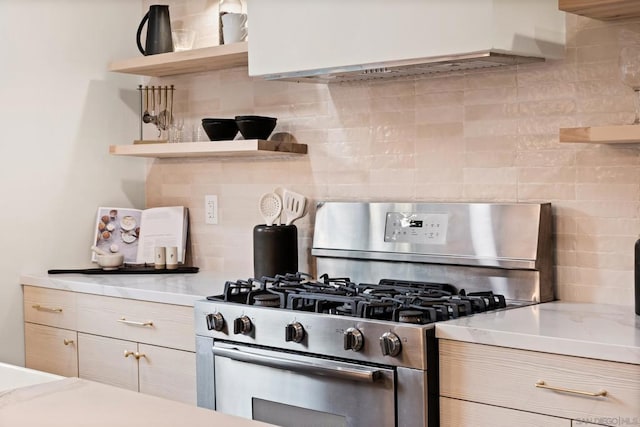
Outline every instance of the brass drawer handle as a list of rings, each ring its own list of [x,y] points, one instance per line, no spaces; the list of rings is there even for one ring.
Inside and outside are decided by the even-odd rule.
[[[125,317],[121,317],[118,321],[125,324],[134,326],[149,327],[153,327],[153,321],[140,322],[136,321],[127,320]]]
[[[43,306],[38,304],[34,304],[36,305],[32,305],[32,309],[33,308],[39,311],[51,312],[58,313],[62,313],[63,309],[62,308],[52,307]]]
[[[607,397],[607,390],[601,390],[597,392],[590,392],[559,387],[547,385],[542,379],[535,383],[535,387],[540,388],[547,389],[558,392],[576,394],[585,396],[596,397]]]
[[[130,356],[134,356],[138,361],[141,358],[143,358],[147,356],[143,353],[142,353],[126,350],[124,352],[124,357],[126,358]]]
[[[71,344],[74,344],[75,341],[71,339],[64,339],[63,342],[65,346],[67,346]]]

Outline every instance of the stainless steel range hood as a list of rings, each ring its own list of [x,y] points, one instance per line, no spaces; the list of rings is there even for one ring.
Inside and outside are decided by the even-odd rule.
[[[557,0],[329,0],[302,2],[295,0],[248,0],[248,12],[250,17],[249,74],[267,79],[322,83],[383,79],[438,73],[455,72],[542,61],[546,59],[559,59],[564,56],[565,22],[564,12],[557,10]]]
[[[342,83],[360,81],[378,80],[441,73],[457,72],[469,70],[482,69],[544,61],[544,58],[523,56],[487,51],[461,55],[427,58],[421,58],[410,60],[399,60],[380,63],[295,72],[267,75],[268,80],[280,80],[315,83]]]

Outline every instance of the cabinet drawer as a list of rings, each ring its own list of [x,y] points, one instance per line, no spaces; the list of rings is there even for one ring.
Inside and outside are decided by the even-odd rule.
[[[611,362],[507,348],[445,340],[440,340],[440,394],[444,396],[572,419],[592,419],[596,417],[637,417],[639,413],[640,391],[640,365]],[[589,392],[607,391],[606,396],[594,397],[578,394],[569,390]],[[556,390],[535,387],[540,381]]]
[[[465,401],[443,397],[440,397],[440,427],[511,427],[515,426],[522,427],[537,427],[541,426],[550,427],[571,427],[571,420],[563,418],[554,417],[528,412]]]
[[[125,299],[86,294],[77,294],[77,308],[78,330],[87,333],[112,337],[133,341],[191,351],[195,351],[195,333],[193,308],[191,307]]]
[[[76,329],[76,294],[72,292],[43,288],[28,286],[23,286],[24,317],[25,321],[67,329]]]
[[[77,333],[74,331],[30,323],[25,323],[25,367],[43,371],[63,376],[72,377],[78,376],[77,341]]]

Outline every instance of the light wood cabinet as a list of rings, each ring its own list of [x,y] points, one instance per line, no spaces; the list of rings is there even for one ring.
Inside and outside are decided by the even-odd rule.
[[[25,286],[23,300],[25,321],[31,323],[42,324],[60,328],[76,330],[76,294],[72,292],[42,288],[30,287]]]
[[[131,390],[138,391],[138,375],[137,362],[133,356],[125,357],[125,351],[133,353],[137,352],[137,343],[87,334],[79,333],[79,366],[78,371],[81,378],[87,379]]]
[[[495,406],[460,400],[443,397],[440,400],[440,410],[441,414],[440,425],[444,427],[470,426],[479,427],[571,427],[571,420],[528,412],[504,408]]]
[[[191,307],[119,298],[88,294],[77,294],[77,312],[78,324],[82,326],[82,332],[98,335],[186,350],[195,352],[195,332],[193,308]]]
[[[25,342],[26,367],[67,376],[76,376],[124,388],[196,405],[196,381],[194,320],[192,307],[95,295],[28,286],[24,286]]]
[[[144,356],[138,360],[139,374],[139,392],[172,399],[195,405],[197,401],[196,390],[196,358],[195,353],[148,345],[139,343],[138,352]]]
[[[195,353],[88,334],[78,333],[79,345],[79,377],[157,396],[192,404],[196,405],[196,390]]]
[[[639,416],[640,388],[640,365],[590,359],[447,340],[441,340],[439,344],[440,370],[440,398],[456,399],[518,411],[524,411],[572,420],[593,420],[619,417],[632,419]],[[441,409],[441,418],[450,419],[456,415],[449,413],[451,404],[445,402]]]
[[[25,363],[28,368],[34,369],[68,377],[73,377],[78,376],[77,337],[77,332],[58,328],[30,323],[25,323],[25,348],[26,358]]]

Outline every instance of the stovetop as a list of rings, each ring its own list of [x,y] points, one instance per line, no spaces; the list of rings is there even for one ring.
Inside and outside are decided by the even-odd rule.
[[[356,283],[348,278],[335,278],[325,274],[316,279],[306,273],[299,273],[225,282],[224,294],[207,297],[210,301],[223,302],[305,312],[348,316],[360,318],[416,324],[426,324],[507,307],[504,295],[495,294],[491,291],[466,293],[464,289],[459,290],[450,284],[389,279],[382,279],[377,283]]]
[[[304,272],[257,279],[226,281],[223,294],[208,297],[195,303],[196,335],[228,343],[245,344],[284,350],[318,354],[324,356],[422,369],[426,369],[428,348],[433,348],[435,322],[506,308],[511,305],[503,296],[489,292],[468,292],[445,283],[384,279],[374,283],[356,283],[348,278],[324,275],[314,278]]]

